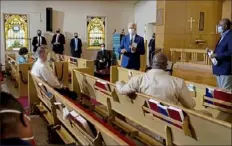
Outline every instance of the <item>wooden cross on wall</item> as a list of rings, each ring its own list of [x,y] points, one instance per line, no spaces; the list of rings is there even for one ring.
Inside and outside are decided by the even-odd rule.
[[[193,20],[192,16],[188,21],[190,24],[190,31],[192,31],[193,26],[193,22],[195,22],[195,20]]]

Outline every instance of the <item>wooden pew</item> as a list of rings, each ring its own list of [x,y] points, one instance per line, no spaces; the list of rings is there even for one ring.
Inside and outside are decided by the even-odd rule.
[[[135,97],[130,97],[118,94],[113,83],[108,82],[92,76],[80,71],[74,69],[73,74],[75,74],[73,81],[77,81],[78,82],[73,84],[75,91],[81,92],[86,94],[95,99],[103,105],[107,106],[109,114],[116,112],[122,115],[132,121],[147,129],[156,134],[157,134],[166,139],[166,145],[173,145],[171,144],[180,145],[231,145],[231,124],[226,122],[215,119],[198,113],[194,111],[190,110],[161,101],[152,97],[141,94],[136,93]],[[148,99],[153,98],[157,101],[165,105],[175,107],[182,110],[186,115],[183,123],[179,123],[172,119],[153,112],[146,105]],[[105,89],[99,87],[96,83],[100,81],[103,83]],[[171,124],[171,122],[180,125],[182,129],[176,127]],[[158,116],[158,119],[152,114]],[[164,120],[159,119],[163,118]]]
[[[94,61],[81,58],[77,58],[65,55],[60,55],[56,54],[55,56],[55,60],[58,61],[68,62],[68,72],[64,72],[64,74],[65,78],[68,76],[69,79],[70,79],[72,71],[72,70],[80,68],[88,68],[92,70],[93,72],[95,67],[94,65]],[[69,81],[68,80],[66,81],[65,82]],[[66,80],[66,79],[63,79],[65,80]]]
[[[6,54],[6,65],[10,67],[11,71],[11,77],[14,81],[15,79],[15,86],[18,87],[19,95],[20,96],[27,96],[28,90],[27,86],[28,80],[28,71],[32,68],[33,62],[31,62],[20,64],[16,61],[16,55],[14,54]]]
[[[207,111],[212,114],[214,118],[222,120],[228,122],[232,122],[232,116],[230,111],[226,110],[226,111],[219,107],[214,107],[214,109],[211,105],[211,107],[204,105],[204,97],[207,88],[212,89],[216,89],[216,87],[200,84],[188,81],[185,81],[186,85],[189,86],[193,86],[194,90],[195,91],[191,91],[191,92],[193,98],[196,102],[196,106],[195,108],[196,110],[200,110]],[[127,82],[131,77],[139,75],[144,74],[144,72],[142,72],[134,70],[127,70],[129,69],[113,66],[111,68],[111,77],[110,81],[113,83],[114,83],[119,80],[121,80]]]
[[[38,108],[50,125],[58,134],[66,144],[79,145],[94,145],[98,146],[103,145],[130,145],[132,146],[136,144],[128,138],[124,137],[117,131],[87,110],[76,101],[71,100],[63,96],[57,92],[52,88],[44,82],[38,78],[30,74],[29,75],[29,84],[30,91],[29,89],[30,103],[31,107],[35,106]],[[71,114],[68,114],[67,118],[63,118],[65,113],[64,108],[69,111],[74,111],[87,121],[93,125],[96,132],[91,133],[79,124],[75,122],[70,118]]]

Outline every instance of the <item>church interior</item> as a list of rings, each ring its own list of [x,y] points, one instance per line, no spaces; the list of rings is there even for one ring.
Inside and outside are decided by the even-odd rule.
[[[232,21],[232,0],[138,0],[122,1],[118,0],[86,1],[72,0],[74,1],[0,1],[1,9],[1,62],[0,66],[1,102],[10,98],[3,99],[3,92],[13,96],[23,108],[22,112],[12,105],[1,105],[0,109],[1,121],[0,129],[12,125],[8,117],[11,113],[17,122],[17,112],[30,118],[29,126],[23,122],[15,125],[25,125],[24,129],[18,134],[13,134],[13,138],[17,137],[32,146],[41,145],[117,145],[140,146],[173,145],[232,145]],[[1,140],[12,138],[9,130],[1,130]],[[31,132],[26,131],[27,127],[31,128]]]

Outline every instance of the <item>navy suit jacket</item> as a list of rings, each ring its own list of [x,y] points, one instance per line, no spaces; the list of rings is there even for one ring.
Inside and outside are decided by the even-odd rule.
[[[144,41],[143,37],[140,36],[136,34],[134,41],[136,44],[137,42],[137,48],[135,53],[132,53],[130,47],[129,49],[130,43],[130,36],[128,35],[124,36],[121,42],[120,49],[119,47],[118,51],[120,54],[122,49],[126,49],[127,51],[127,53],[124,53],[122,58],[121,65],[121,66],[125,68],[139,70],[140,68],[140,55],[144,55],[145,54],[145,50]]]
[[[232,30],[228,30],[230,31],[226,34],[221,42],[217,44],[214,53],[216,54],[216,58],[218,62],[217,66],[213,65],[213,74],[216,75],[232,75]]]

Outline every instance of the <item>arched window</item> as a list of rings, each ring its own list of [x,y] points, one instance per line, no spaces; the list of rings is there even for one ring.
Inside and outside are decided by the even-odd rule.
[[[96,49],[100,47],[100,44],[105,43],[105,34],[106,36],[105,27],[105,22],[106,18],[104,17],[97,17],[87,16],[87,25],[88,41],[88,48],[92,49]]]
[[[4,26],[5,44],[5,49],[8,50],[19,50],[20,47],[27,47],[28,49],[28,43],[29,45],[28,38],[28,22],[27,15],[15,14],[4,14]]]

